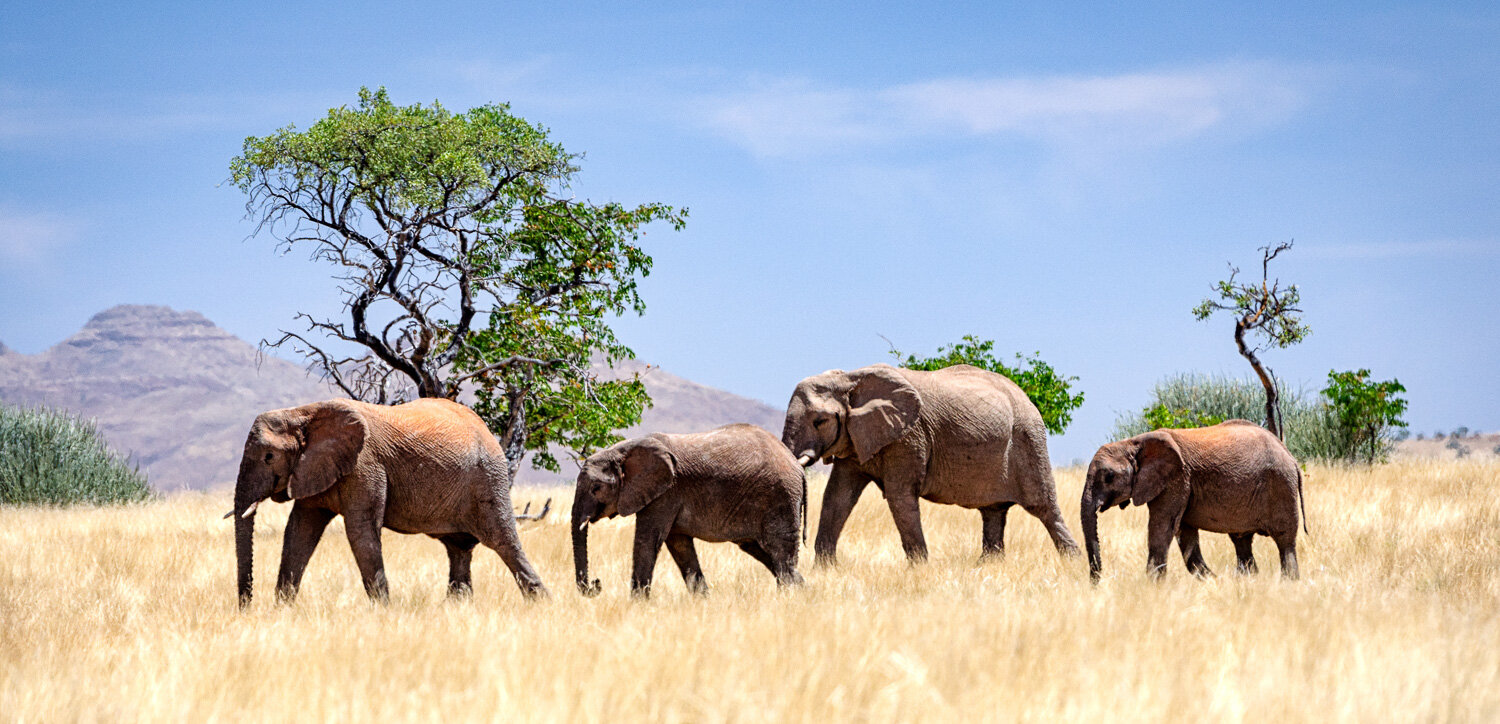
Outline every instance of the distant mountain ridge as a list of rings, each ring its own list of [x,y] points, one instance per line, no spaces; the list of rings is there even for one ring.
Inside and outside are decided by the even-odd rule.
[[[96,419],[103,434],[114,448],[134,457],[157,490],[214,488],[234,481],[245,434],[258,412],[342,396],[293,362],[259,354],[255,346],[228,333],[199,313],[159,306],[121,305],[96,314],[78,333],[36,355],[23,355],[0,344],[0,401],[23,405],[42,404]],[[618,364],[613,375],[641,374],[655,405],[644,413],[642,424],[623,434],[698,431],[733,422],[748,422],[778,433],[784,413],[769,405],[687,380],[635,361]],[[566,462],[562,477],[532,470],[524,462],[517,483],[546,483],[571,478]]]

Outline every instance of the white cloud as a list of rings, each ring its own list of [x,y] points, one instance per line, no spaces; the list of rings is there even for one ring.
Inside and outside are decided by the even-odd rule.
[[[702,119],[710,128],[759,156],[816,153],[830,149],[928,137],[1016,137],[1068,148],[1157,146],[1192,138],[1214,130],[1255,128],[1284,120],[1302,104],[1306,89],[1289,71],[1258,65],[1226,66],[1171,72],[1112,75],[981,78],[942,78],[870,90],[819,87],[806,81],[779,81],[709,100]]]
[[[8,266],[34,266],[48,259],[76,239],[81,229],[81,224],[54,214],[20,209],[10,204],[0,204],[0,262]]]

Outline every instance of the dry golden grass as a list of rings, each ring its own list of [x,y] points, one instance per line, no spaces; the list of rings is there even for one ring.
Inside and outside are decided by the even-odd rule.
[[[550,600],[527,605],[493,552],[476,552],[472,601],[445,601],[446,559],[435,540],[386,533],[392,602],[384,609],[367,603],[339,523],[329,529],[295,606],[276,606],[271,595],[286,506],[271,506],[258,521],[256,603],[247,614],[235,609],[231,524],[219,520],[228,496],[186,496],[124,509],[0,509],[0,718],[8,720],[450,720],[635,721],[1194,720],[1496,721],[1500,713],[1500,463],[1405,461],[1372,469],[1313,467],[1307,481],[1312,536],[1301,539],[1302,582],[1281,582],[1273,544],[1257,539],[1260,576],[1232,575],[1232,547],[1222,535],[1205,535],[1206,556],[1220,577],[1204,582],[1188,578],[1175,551],[1167,579],[1155,584],[1144,577],[1144,509],[1102,516],[1106,578],[1091,588],[1082,559],[1059,560],[1037,522],[1017,509],[1011,516],[1007,560],[977,566],[979,515],[949,507],[923,508],[932,562],[909,568],[877,490],[869,490],[844,537],[839,570],[804,569],[808,586],[780,593],[767,572],[730,545],[698,545],[713,592],[707,599],[689,596],[664,552],[652,601],[632,602],[626,593],[631,522],[606,522],[594,531],[591,549],[606,594],[586,600],[573,590],[566,514],[522,529],[526,548],[553,592]],[[1058,472],[1064,511],[1076,534],[1080,470]]]

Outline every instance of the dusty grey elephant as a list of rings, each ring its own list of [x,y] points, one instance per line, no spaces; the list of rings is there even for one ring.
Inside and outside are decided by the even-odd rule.
[[[906,555],[913,561],[924,560],[928,554],[919,515],[919,499],[980,510],[982,521],[982,557],[1002,554],[1007,513],[1015,503],[1042,521],[1058,551],[1073,556],[1078,548],[1061,516],[1046,443],[1046,431],[1039,412],[1020,388],[1003,376],[965,364],[934,371],[915,371],[879,364],[851,371],[833,370],[800,381],[789,402],[782,441],[804,466],[819,458],[832,463],[814,546],[819,563],[835,563],[837,539],[862,491],[872,481],[881,488],[892,513]]]
[[[348,400],[335,400],[259,414],[248,435],[237,480],[234,505],[239,602],[243,608],[251,602],[254,512],[263,500],[295,501],[287,523],[276,590],[282,601],[294,598],[309,560],[326,526],[337,515],[344,515],[346,531],[368,595],[381,602],[389,598],[381,546],[382,527],[403,533],[425,533],[445,543],[450,561],[449,592],[458,596],[471,590],[470,565],[473,548],[481,542],[498,553],[527,597],[545,595],[546,589],[522,549],[510,501],[511,482],[503,450],[480,418],[466,407],[443,399],[422,399],[395,406],[381,406]]]
[[[1299,520],[1303,521],[1301,472],[1296,460],[1277,437],[1253,422],[1233,420],[1198,429],[1163,429],[1101,446],[1088,467],[1081,502],[1081,516],[1092,580],[1097,581],[1102,570],[1096,516],[1111,506],[1146,505],[1148,509],[1148,573],[1158,577],[1165,570],[1167,550],[1175,535],[1188,570],[1199,577],[1212,575],[1199,549],[1199,530],[1230,534],[1242,573],[1258,570],[1252,552],[1252,538],[1257,533],[1271,537],[1279,548],[1283,577],[1297,579],[1296,542]]]
[[[690,590],[701,594],[708,589],[694,549],[694,538],[710,542],[733,542],[771,571],[781,586],[803,582],[796,568],[805,511],[805,472],[773,435],[754,425],[732,424],[704,433],[651,435],[622,442],[588,457],[579,471],[572,513],[572,532],[577,584],[583,595],[597,595],[601,582],[589,579],[587,539],[589,525],[605,518],[635,515],[631,592],[637,596],[648,596],[659,549],[665,544]]]

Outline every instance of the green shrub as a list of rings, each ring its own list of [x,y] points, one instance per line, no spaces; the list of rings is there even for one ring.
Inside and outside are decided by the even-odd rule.
[[[1178,374],[1155,384],[1148,405],[1141,411],[1122,415],[1117,419],[1112,439],[1122,439],[1158,429],[1152,422],[1169,422],[1168,427],[1196,427],[1232,419],[1241,419],[1262,423],[1264,416],[1265,392],[1259,381],[1235,379],[1218,375]],[[1356,441],[1343,428],[1333,410],[1318,396],[1287,388],[1283,382],[1278,384],[1285,443],[1294,456],[1300,459],[1338,460],[1353,458]]]
[[[144,475],[106,445],[93,422],[41,407],[27,409],[0,404],[0,504],[64,505],[81,503],[102,504],[143,501],[153,495]]]
[[[1368,368],[1355,371],[1338,372],[1331,370],[1328,376],[1328,385],[1322,391],[1322,395],[1334,411],[1345,435],[1351,439],[1350,459],[1354,460],[1361,454],[1369,464],[1385,459],[1394,443],[1394,430],[1407,428],[1407,424],[1402,418],[1408,403],[1400,395],[1406,391],[1398,380],[1374,381]],[[1467,431],[1467,427],[1460,427],[1454,434],[1456,439],[1462,438]]]
[[[965,335],[960,342],[940,347],[933,357],[904,356],[892,347],[891,353],[901,367],[916,370],[932,371],[960,364],[967,364],[1005,376],[1017,384],[1037,408],[1047,429],[1054,434],[1062,434],[1072,421],[1072,413],[1083,404],[1084,396],[1082,392],[1073,393],[1072,386],[1079,378],[1060,374],[1049,364],[1039,358],[1039,352],[1030,356],[1016,355],[1017,365],[1012,367],[994,357],[992,340],[981,340],[973,335]]]

